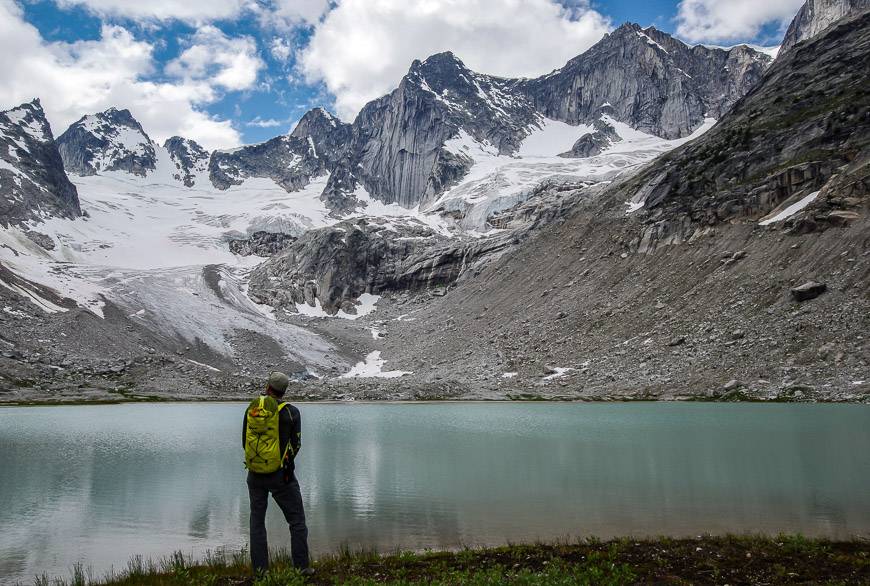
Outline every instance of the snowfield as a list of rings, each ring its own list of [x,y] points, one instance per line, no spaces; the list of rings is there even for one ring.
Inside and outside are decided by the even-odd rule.
[[[425,213],[462,212],[464,217],[460,224],[462,229],[481,232],[488,230],[487,220],[491,215],[510,208],[528,199],[535,188],[544,180],[555,177],[595,183],[612,180],[622,173],[635,169],[662,154],[700,136],[715,124],[715,119],[709,118],[690,135],[681,139],[667,140],[638,131],[604,114],[601,119],[613,126],[621,140],[614,143],[600,155],[584,158],[565,158],[557,156],[569,150],[577,140],[595,129],[584,125],[574,126],[546,119],[522,143],[517,156],[499,156],[496,148],[479,142],[465,132],[446,143],[445,147],[452,153],[469,157],[475,162],[468,175],[458,184],[441,195],[435,202],[424,208]]]

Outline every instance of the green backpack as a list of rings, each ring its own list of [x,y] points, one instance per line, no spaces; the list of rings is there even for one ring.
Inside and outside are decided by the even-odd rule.
[[[290,447],[290,441],[282,455],[280,449],[279,426],[279,413],[288,403],[284,402],[279,404],[272,396],[262,396],[251,401],[246,411],[245,449],[245,467],[252,472],[266,474],[275,472],[280,469]]]

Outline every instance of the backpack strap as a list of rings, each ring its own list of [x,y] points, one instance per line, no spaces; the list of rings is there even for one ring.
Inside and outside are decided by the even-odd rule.
[[[281,459],[283,463],[287,459],[288,452],[292,453],[295,458],[295,453],[293,453],[291,445],[292,443],[291,438],[288,438],[288,441]],[[278,405],[277,413],[279,414],[279,430],[280,428],[280,413],[282,409],[290,404],[289,402],[283,402]],[[292,412],[288,410],[288,414],[290,417],[292,424]],[[279,436],[280,438],[280,431]]]

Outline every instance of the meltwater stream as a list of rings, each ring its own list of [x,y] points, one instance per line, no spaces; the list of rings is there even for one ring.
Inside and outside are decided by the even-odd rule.
[[[436,548],[575,536],[676,535],[734,532],[792,532],[841,538],[870,533],[870,407],[861,405],[711,404],[626,403],[622,404],[459,403],[383,404],[302,404],[303,446],[298,466],[314,553],[333,552],[343,544],[380,550]],[[151,404],[1,408],[0,419],[0,584],[30,583],[35,573],[64,576],[77,561],[99,576],[112,567],[121,570],[132,555],[159,558],[177,550],[199,557],[212,548],[242,549],[247,541],[248,506],[241,442],[242,404]],[[272,545],[288,545],[286,526],[273,502],[267,524]]]

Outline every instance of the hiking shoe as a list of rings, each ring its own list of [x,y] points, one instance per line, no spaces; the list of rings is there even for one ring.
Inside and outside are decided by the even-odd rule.
[[[301,575],[307,577],[313,576],[315,573],[315,571],[313,567],[306,567],[300,571]]]

